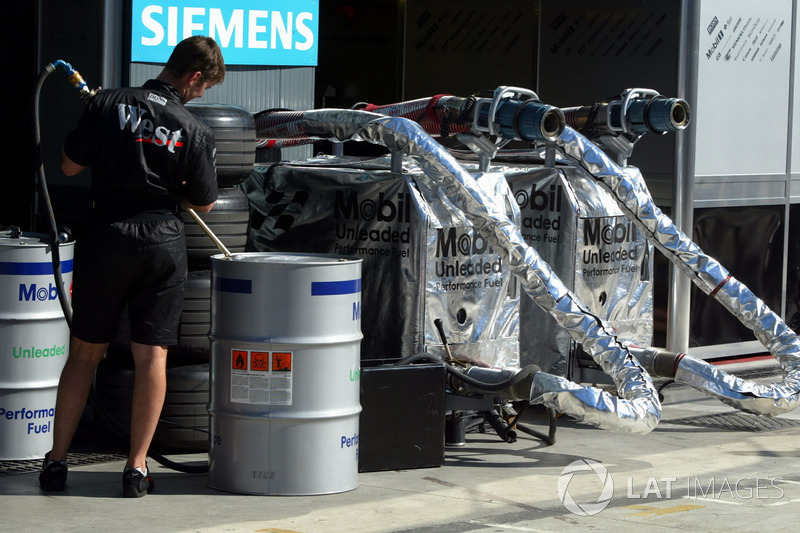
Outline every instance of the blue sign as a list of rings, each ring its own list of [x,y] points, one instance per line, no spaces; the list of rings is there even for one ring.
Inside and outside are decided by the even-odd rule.
[[[192,35],[205,35],[213,38],[221,47],[225,63],[231,65],[302,66],[315,66],[317,63],[319,0],[132,0],[131,62],[166,63],[174,46],[183,39]]]

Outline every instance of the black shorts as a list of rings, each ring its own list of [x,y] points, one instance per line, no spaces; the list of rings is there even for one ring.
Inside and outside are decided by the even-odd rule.
[[[121,313],[127,306],[130,323],[130,340],[147,345],[175,345],[178,341],[178,331],[183,305],[184,284],[187,276],[186,246],[182,219],[175,217],[137,222],[91,223],[82,243],[77,241],[72,293],[72,334],[85,342],[100,343],[112,342],[120,322]]]

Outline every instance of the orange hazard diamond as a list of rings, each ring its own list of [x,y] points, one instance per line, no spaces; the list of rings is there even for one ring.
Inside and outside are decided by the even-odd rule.
[[[251,352],[250,370],[254,371],[269,371],[269,352]]]
[[[292,371],[292,352],[273,352],[272,357],[272,371]]]
[[[247,363],[248,355],[247,351],[239,350],[232,350],[232,369],[241,370],[247,370]]]

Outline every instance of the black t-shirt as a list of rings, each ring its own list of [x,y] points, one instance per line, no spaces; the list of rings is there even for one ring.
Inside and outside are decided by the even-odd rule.
[[[64,153],[77,164],[92,167],[92,193],[95,212],[105,219],[121,220],[140,213],[166,211],[177,214],[181,197],[196,205],[206,205],[216,201],[218,193],[215,164],[215,143],[212,131],[183,106],[176,88],[159,80],[149,80],[141,87],[99,91],[88,104],[78,124],[66,137]]]

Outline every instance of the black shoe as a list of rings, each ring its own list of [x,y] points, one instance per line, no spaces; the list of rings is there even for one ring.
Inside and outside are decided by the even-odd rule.
[[[149,473],[149,470],[145,473],[136,468],[126,467],[123,473],[123,497],[136,498],[142,497],[151,492],[154,487],[154,483]]]
[[[53,461],[49,460],[49,451],[44,458],[42,468],[39,475],[40,488],[45,491],[63,491],[65,487],[68,468],[66,461]]]

